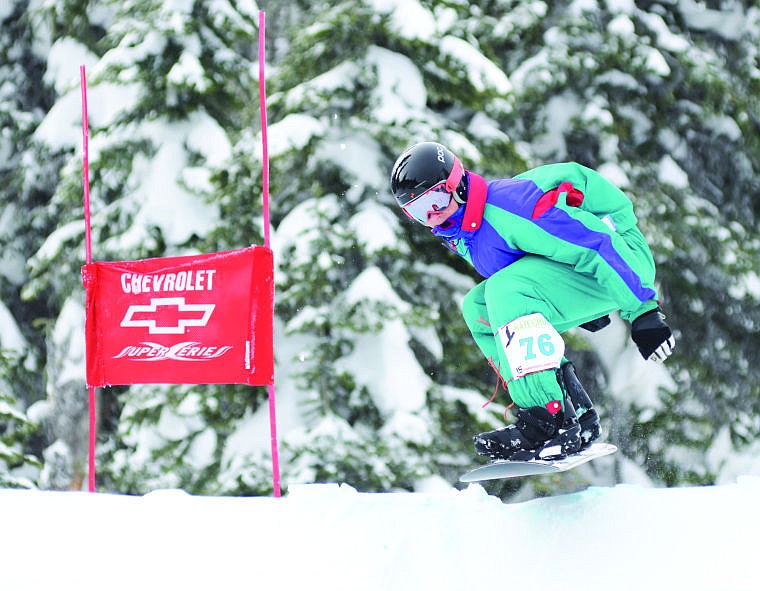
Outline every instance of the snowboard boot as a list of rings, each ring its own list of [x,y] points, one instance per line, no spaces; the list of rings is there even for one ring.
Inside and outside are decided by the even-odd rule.
[[[563,381],[563,388],[566,392],[576,410],[580,415],[578,421],[580,425],[581,435],[581,450],[590,446],[592,442],[599,438],[601,434],[601,429],[598,415],[589,396],[576,375],[574,365],[570,361],[561,366],[561,378]]]
[[[581,443],[580,433],[581,429],[575,414],[575,410],[567,395],[565,395],[565,410],[559,400],[552,401],[543,406],[517,409],[515,423],[499,430],[482,433],[473,438],[476,452],[495,460],[509,460],[558,459],[579,451]],[[560,380],[560,370],[556,371]]]

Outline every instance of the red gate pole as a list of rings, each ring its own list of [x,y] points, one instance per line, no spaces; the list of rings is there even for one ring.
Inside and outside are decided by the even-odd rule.
[[[90,202],[89,171],[89,135],[87,101],[87,94],[85,66],[80,65],[80,80],[82,103],[83,164],[84,209],[85,229],[85,240],[86,264],[92,263],[91,237]],[[89,422],[88,467],[88,492],[95,492],[96,477],[95,452],[97,431],[96,416],[96,406],[95,387],[88,384],[88,390],[89,400],[88,404]]]
[[[260,106],[262,138],[262,179],[263,203],[264,246],[271,249],[270,225],[269,188],[269,165],[267,127],[266,100],[265,69],[265,11],[259,11],[259,43],[258,47],[259,65],[259,84]],[[272,463],[273,493],[275,497],[281,497],[280,482],[280,473],[277,434],[275,394],[274,375],[271,382],[268,386],[268,393]]]

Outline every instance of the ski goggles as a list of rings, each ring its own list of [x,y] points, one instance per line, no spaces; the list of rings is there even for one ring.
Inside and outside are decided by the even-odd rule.
[[[449,205],[452,195],[446,189],[445,183],[441,183],[423,193],[408,203],[403,207],[403,211],[411,218],[423,224],[427,222],[427,213],[431,211],[437,211],[443,209]]]
[[[447,179],[431,187],[418,195],[412,195],[412,199],[402,206],[403,211],[411,218],[423,224],[427,223],[427,213],[431,211],[438,211],[448,206],[452,197],[452,193],[456,190],[462,178],[464,171],[461,163],[458,158],[455,158],[451,171]]]

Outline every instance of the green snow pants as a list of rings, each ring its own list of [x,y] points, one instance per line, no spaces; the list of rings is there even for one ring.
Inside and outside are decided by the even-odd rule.
[[[498,329],[515,318],[540,312],[558,332],[562,333],[579,325],[616,311],[619,307],[593,276],[575,271],[572,266],[534,255],[527,255],[475,286],[465,297],[462,304],[463,315],[475,341],[485,357],[493,364],[505,382],[509,382],[509,393],[514,403],[520,407],[542,406],[554,400],[565,401],[554,370],[539,371],[514,380],[498,335]],[[626,241],[637,253],[637,272],[653,281],[655,270],[648,247],[636,248],[637,244],[645,244],[644,238],[635,226],[624,234]]]

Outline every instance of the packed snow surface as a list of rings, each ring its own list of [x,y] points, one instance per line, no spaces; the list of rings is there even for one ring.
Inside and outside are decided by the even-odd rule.
[[[80,492],[0,491],[0,561],[0,590],[7,591],[54,589],[58,591],[183,589],[187,590],[283,589],[370,590],[527,589],[741,591],[758,589],[754,568],[760,519],[760,477],[740,477],[736,483],[709,487],[653,488],[631,485],[590,488],[581,492],[507,505],[475,483],[462,490],[442,489],[425,493],[362,493],[345,484],[316,484],[293,486],[283,498],[191,496],[180,490],[158,490],[142,497]]]

